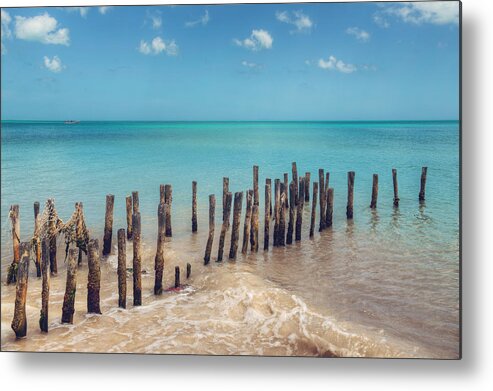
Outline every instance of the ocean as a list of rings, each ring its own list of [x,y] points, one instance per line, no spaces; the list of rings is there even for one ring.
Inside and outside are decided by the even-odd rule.
[[[459,206],[459,121],[413,122],[86,122],[70,125],[59,122],[5,121],[1,122],[1,216],[2,350],[11,350],[332,356],[458,358],[460,337],[459,314]],[[135,309],[131,304],[131,275],[128,280],[128,310],[117,309],[118,298],[115,254],[102,262],[102,316],[85,315],[87,261],[79,268],[74,325],[59,324],[65,284],[63,240],[59,240],[59,274],[51,280],[50,333],[39,333],[40,282],[31,266],[28,294],[28,338],[17,342],[10,327],[16,287],[5,285],[6,270],[12,259],[12,244],[8,214],[11,203],[20,205],[21,241],[29,240],[33,231],[33,202],[53,198],[61,220],[69,219],[76,202],[83,202],[86,222],[92,237],[102,240],[106,194],[115,194],[113,243],[116,247],[116,229],[126,227],[125,196],[139,190],[144,248],[143,306]],[[318,180],[318,168],[330,171],[330,187],[334,188],[334,226],[309,238],[311,203],[304,203],[302,241],[280,248],[263,249],[264,190],[265,178],[278,179],[291,172],[291,163],[296,161],[299,175],[311,172],[311,183]],[[252,165],[259,165],[260,221],[260,252],[238,255],[236,262],[215,263],[221,222],[222,177],[229,177],[231,192],[252,189]],[[174,236],[166,241],[164,286],[172,286],[175,266],[192,265],[192,274],[184,291],[155,297],[152,291],[160,183],[173,185],[172,223]],[[208,230],[208,194],[216,194],[215,235],[210,265],[202,265]],[[354,220],[346,220],[347,171],[355,171]],[[192,183],[198,182],[198,234],[191,233]],[[369,209],[373,173],[379,174],[379,196],[377,210]],[[425,204],[418,203],[421,169],[428,166]],[[399,208],[393,208],[392,168],[397,169],[400,203]],[[131,265],[131,243],[127,244],[127,265]],[[245,202],[244,198],[240,231],[241,248]],[[225,255],[229,247],[230,229],[227,236]]]

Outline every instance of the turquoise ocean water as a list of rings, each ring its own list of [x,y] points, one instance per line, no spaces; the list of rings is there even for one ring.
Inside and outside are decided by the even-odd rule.
[[[328,308],[341,319],[361,324],[369,329],[382,330],[396,338],[430,350],[440,357],[455,357],[458,353],[459,239],[459,123],[455,121],[427,122],[83,122],[71,126],[59,122],[3,121],[1,131],[1,211],[2,277],[11,257],[8,211],[11,204],[20,204],[22,240],[27,240],[33,231],[33,202],[53,197],[60,217],[65,220],[70,216],[77,201],[83,201],[88,227],[95,236],[100,236],[104,226],[105,194],[115,194],[114,228],[125,227],[125,196],[135,190],[139,190],[144,242],[155,243],[159,184],[170,183],[173,187],[173,240],[183,239],[182,246],[190,236],[191,200],[191,181],[198,181],[199,232],[205,232],[207,224],[208,194],[217,194],[216,234],[220,229],[222,177],[230,177],[230,191],[243,191],[252,187],[252,165],[260,166],[260,242],[263,243],[263,199],[265,178],[282,178],[283,173],[291,173],[291,162],[297,162],[299,176],[311,171],[312,182],[318,179],[318,168],[330,171],[330,186],[334,188],[334,226],[330,233],[316,234],[310,255],[315,261],[301,268],[295,261],[290,265],[285,255],[273,253],[268,263],[255,271],[270,284],[276,284],[297,294],[315,305]],[[354,221],[347,223],[345,216],[347,171],[355,171]],[[379,173],[379,204],[376,212],[369,209],[373,173]],[[418,205],[421,166],[429,167],[425,205]],[[400,206],[397,211],[392,205],[392,167],[398,171]],[[309,206],[305,207],[304,240],[308,238]],[[196,262],[200,262],[204,245],[200,244]],[[293,275],[302,276],[298,281]]]

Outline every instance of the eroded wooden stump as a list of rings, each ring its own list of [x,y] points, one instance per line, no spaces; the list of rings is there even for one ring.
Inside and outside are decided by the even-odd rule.
[[[233,222],[231,238],[231,242],[229,255],[229,259],[236,260],[237,253],[239,236],[239,232],[241,213],[243,193],[241,192],[236,192],[234,198]]]
[[[77,257],[75,249],[69,249],[69,252],[67,266],[67,273],[66,286],[63,304],[62,309],[62,314],[61,323],[66,323],[73,324],[73,317],[75,310],[75,300],[77,284]]]
[[[118,290],[119,294],[118,305],[121,308],[126,308],[126,293],[127,289],[126,282],[126,248],[125,229],[119,229],[117,233],[118,247],[118,265],[117,269],[118,281]]]
[[[14,312],[14,316],[11,325],[12,328],[15,333],[17,339],[26,337],[27,331],[26,304],[26,300],[28,284],[28,280],[30,256],[30,244],[27,242],[23,242],[19,244],[19,250],[20,260],[18,264],[16,280],[16,294]]]
[[[100,264],[99,247],[99,243],[97,239],[90,239],[88,247],[88,272],[87,295],[87,309],[88,313],[92,313],[101,314],[100,305],[100,285],[101,277]]]
[[[377,207],[378,193],[378,174],[373,174],[372,193],[371,199],[370,208],[374,209]]]
[[[103,256],[111,255],[112,241],[113,218],[114,204],[114,195],[109,194],[106,197],[105,226],[104,228],[103,247]]]
[[[197,227],[198,229],[197,222],[197,182],[193,180],[192,185],[192,232],[197,232]]]
[[[353,217],[353,212],[354,190],[354,185],[355,173],[354,171],[350,171],[347,175],[348,179],[348,187],[347,204],[346,213],[347,219],[352,219]]]
[[[215,208],[216,202],[215,195],[211,194],[213,195],[209,195],[209,232],[206,247],[204,259],[204,264],[207,265],[210,261],[210,256],[212,248],[213,241],[215,228]]]
[[[39,324],[42,332],[48,332],[49,297],[50,285],[49,260],[49,241],[45,238],[41,243],[42,254],[41,259],[42,282],[41,305]]]
[[[220,234],[219,245],[218,251],[217,262],[221,262],[223,259],[223,255],[224,245],[226,233],[229,228],[232,202],[232,193],[228,192],[226,196],[225,204],[223,208],[223,221]]]
[[[310,230],[309,236],[312,237],[314,236],[315,223],[316,215],[317,198],[318,188],[318,182],[313,182],[313,191],[311,215]]]
[[[133,291],[133,302],[134,306],[138,306],[142,305],[142,291],[141,268],[142,259],[141,252],[141,217],[139,212],[133,214],[132,220],[133,224]]]

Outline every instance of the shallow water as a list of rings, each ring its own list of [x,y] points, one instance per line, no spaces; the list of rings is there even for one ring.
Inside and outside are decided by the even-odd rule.
[[[11,244],[7,213],[10,204],[19,203],[21,212],[21,238],[26,241],[33,229],[32,202],[54,196],[59,216],[67,220],[76,201],[82,201],[91,235],[102,238],[105,193],[115,194],[115,229],[125,226],[125,195],[139,189],[145,249],[144,304],[140,309],[131,306],[131,277],[128,281],[128,310],[117,309],[116,261],[113,256],[102,264],[102,316],[85,315],[86,265],[79,269],[76,311],[73,327],[59,324],[65,281],[63,264],[58,275],[52,279],[49,335],[39,333],[40,282],[31,266],[28,304],[29,330],[27,339],[16,342],[10,329],[15,287],[2,285],[2,350],[100,351],[166,353],[375,356],[456,358],[459,353],[459,137],[458,122],[342,123],[169,123],[88,122],[70,126],[58,123],[2,122],[2,282],[11,259]],[[314,182],[319,167],[330,171],[330,184],[334,189],[334,227],[308,239],[310,205],[305,205],[302,242],[239,257],[236,262],[215,263],[220,228],[222,176],[230,177],[230,191],[241,191],[252,187],[252,164],[260,165],[260,240],[263,244],[263,186],[266,178],[282,178],[282,173],[291,171],[291,161],[297,161],[299,175],[309,171]],[[192,276],[185,291],[155,298],[152,291],[159,183],[173,184],[173,238],[166,243],[166,285],[171,286],[175,265],[192,264]],[[206,241],[208,195],[212,193],[216,193],[216,232],[211,265],[204,267],[202,259]],[[346,171],[356,171],[354,221],[345,219]],[[190,231],[192,180],[198,180],[199,233],[194,235]],[[421,166],[428,166],[427,199],[423,206],[417,202]],[[379,173],[379,203],[376,212],[369,209],[372,174]],[[400,208],[393,209],[391,168],[398,169]],[[63,243],[59,246],[59,265],[63,263]],[[224,253],[229,249],[229,231]]]

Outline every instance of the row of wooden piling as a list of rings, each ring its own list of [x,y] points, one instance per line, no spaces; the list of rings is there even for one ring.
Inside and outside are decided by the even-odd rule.
[[[294,230],[296,240],[301,240],[302,213],[304,202],[310,200],[309,186],[310,182],[310,172],[298,178],[296,163],[292,162],[292,182],[287,186],[287,173],[282,184],[279,179],[275,179],[274,206],[274,229],[273,246],[282,246],[286,243],[291,244]],[[334,189],[329,186],[330,173],[319,168],[319,182],[313,182],[310,238],[314,233],[314,223],[316,215],[317,192],[319,196],[320,217],[319,222],[319,232],[332,225]],[[258,252],[259,208],[258,166],[253,166],[253,190],[247,191],[246,213],[242,250],[242,254],[247,252],[249,238],[252,251]],[[156,255],[155,268],[160,273],[163,255],[161,250],[164,244],[164,237],[172,237],[171,217],[172,185],[160,185],[160,202],[158,208],[158,247]],[[217,260],[222,261],[225,235],[229,227],[229,220],[231,208],[231,193],[229,193],[229,178],[223,178],[223,219]],[[111,253],[112,245],[114,195],[107,195],[102,255],[106,256]],[[133,230],[134,220],[140,225],[139,201],[138,192],[133,192],[131,197],[126,196],[127,231],[127,239],[132,239],[134,235]],[[236,258],[239,235],[239,229],[242,201],[242,193],[236,193],[234,202],[232,244],[230,250],[230,258]],[[18,264],[20,257],[19,247],[20,241],[20,222],[18,205],[12,205],[10,212],[12,224],[13,254],[13,264]],[[265,186],[264,251],[269,248],[269,229],[272,212],[272,200],[271,179],[267,177]],[[209,236],[206,247],[204,262],[209,263],[214,233],[215,219],[215,195],[210,195],[209,200]],[[346,215],[348,219],[353,219],[353,205],[355,173],[351,170],[348,174],[348,185]],[[197,181],[192,181],[192,232],[197,232]],[[56,247],[56,235],[50,238],[49,253],[51,274],[57,274]],[[378,194],[378,174],[373,174],[372,193],[370,207],[376,209]],[[38,277],[41,277],[41,243],[34,243],[35,261]],[[419,200],[424,202],[427,171],[427,167],[422,167]],[[396,169],[392,169],[393,187],[394,194],[393,203],[395,207],[399,206],[397,175]],[[6,279],[8,284],[16,281],[15,267]],[[37,201],[34,205],[35,225],[39,212],[39,203]],[[289,208],[289,220],[286,238],[286,212],[285,208]],[[140,233],[136,239],[136,248],[140,245]],[[79,263],[83,254],[79,251]],[[50,225],[55,223],[50,220]],[[161,289],[158,285],[157,292]]]
[[[282,183],[280,179],[274,179],[274,207],[272,207],[272,199],[271,178],[266,178],[265,188],[264,225],[264,250],[268,250],[270,242],[270,221],[273,216],[274,222],[273,247],[289,245],[293,243],[293,234],[295,241],[301,241],[302,224],[304,203],[310,201],[310,186],[311,174],[307,171],[304,176],[298,177],[296,162],[292,162],[292,181],[288,184],[288,174],[284,173]],[[330,174],[319,168],[318,175],[318,182],[313,181],[310,229],[309,237],[314,237],[317,204],[318,200],[320,213],[319,220],[319,232],[331,227],[333,222],[334,188],[329,186]],[[259,210],[259,193],[258,186],[259,170],[258,166],[253,166],[253,189],[246,190],[246,205],[243,229],[243,240],[241,250],[243,254],[247,253],[249,240],[252,252],[258,252]],[[222,262],[225,233],[229,227],[231,200],[232,195],[229,191],[229,178],[223,177],[223,217],[217,261]],[[237,254],[243,192],[237,192],[235,198],[233,217],[233,225],[229,258],[234,260]],[[206,265],[210,262],[214,231],[215,195],[209,195],[209,232],[204,259]],[[349,171],[347,175],[347,196],[346,215],[347,219],[353,219],[353,214],[355,171]],[[373,210],[377,207],[378,191],[378,174],[373,174],[373,180],[370,206]],[[395,207],[399,206],[397,175],[396,169],[392,169],[393,187],[394,194],[393,203]],[[419,200],[424,202],[427,170],[426,166],[422,170]],[[196,182],[193,183],[194,199],[196,201]],[[196,218],[196,209],[193,214]],[[288,220],[286,216],[288,210]]]
[[[39,242],[20,242],[19,205],[12,205],[11,212],[14,261],[17,265],[14,273],[9,269],[8,283],[16,282],[16,298],[12,327],[18,339],[26,336],[27,324],[25,311],[30,253],[33,248],[38,277],[42,278],[41,308],[39,324],[42,331],[48,332],[48,314],[50,275],[57,275],[56,254],[56,236],[50,236]],[[292,163],[292,180],[288,185],[288,176],[284,175],[283,182],[275,178],[274,209],[272,205],[271,178],[266,178],[265,189],[264,222],[264,250],[269,250],[270,220],[274,219],[273,246],[284,246],[293,242],[301,240],[301,232],[304,203],[310,201],[310,172],[298,178],[296,163]],[[138,191],[126,197],[127,230],[122,228],[118,230],[118,274],[119,307],[126,308],[126,239],[133,241],[132,273],[133,277],[133,306],[142,305],[142,287],[141,222]],[[164,238],[172,236],[171,217],[172,185],[161,185],[158,209],[158,230],[155,263],[155,273],[154,294],[162,294],[162,283],[164,267]],[[319,196],[320,218],[319,232],[332,225],[334,189],[329,186],[330,174],[319,168],[319,182],[313,182],[310,230],[310,238],[314,235],[317,201]],[[258,252],[259,209],[258,166],[253,166],[253,189],[247,191],[246,210],[243,231],[242,253],[247,253],[249,243],[251,251]],[[88,245],[87,313],[101,314],[100,303],[101,274],[98,239],[90,239]],[[76,289],[77,269],[81,254],[80,250],[78,263],[76,249],[69,249],[68,255],[66,287],[62,309],[62,323],[73,323]],[[219,242],[217,261],[222,262],[225,238],[229,225],[233,196],[229,189],[229,178],[223,178],[223,218]],[[229,258],[236,259],[239,243],[243,192],[236,192],[234,196],[232,229]],[[114,196],[109,194],[106,198],[105,226],[102,252],[103,256],[109,255],[111,251],[113,224]],[[216,195],[209,195],[209,232],[204,259],[205,264],[210,263],[215,226]],[[353,202],[355,173],[351,170],[348,174],[348,189],[346,215],[348,219],[353,219]],[[197,181],[192,182],[192,232],[197,232]],[[378,195],[378,175],[374,173],[370,208],[376,208]],[[419,201],[425,201],[427,167],[422,167]],[[399,207],[397,171],[393,168],[394,207]],[[180,287],[180,268],[175,266],[175,288]],[[34,203],[35,225],[39,212],[39,203]],[[191,277],[191,266],[187,263],[187,278]],[[286,212],[289,208],[289,218],[287,222]],[[77,202],[76,207],[82,208],[82,204]]]
[[[27,334],[27,327],[26,304],[31,246],[30,242],[20,242],[19,247],[20,260],[18,266],[16,278],[16,295],[14,309],[14,314],[11,326],[17,338],[24,338]],[[97,239],[89,240],[88,263],[87,304],[87,313],[101,314],[100,303],[101,273],[99,251],[99,243]],[[75,311],[75,302],[77,283],[77,254],[75,249],[71,248],[68,254],[66,282],[65,291],[62,309],[61,323],[67,323],[72,324]],[[42,280],[41,305],[39,325],[42,332],[48,332],[49,295],[50,287],[49,258],[49,239],[42,240],[42,255],[41,260]],[[119,293],[118,306],[126,309],[126,266],[125,229],[118,229],[118,289]],[[141,292],[142,288],[140,277],[141,273],[139,251],[134,252],[133,272],[134,298],[134,306],[142,305]],[[138,242],[140,234],[139,218],[137,217],[133,222],[132,226],[134,234],[134,243],[139,248]],[[174,288],[180,288],[180,268],[176,265]],[[191,264],[187,262],[186,279],[190,278],[191,272]]]
[[[126,284],[127,271],[126,262],[126,238],[131,238],[133,245],[132,273],[133,277],[133,302],[134,306],[142,305],[142,295],[141,220],[139,208],[139,197],[138,192],[133,192],[131,196],[126,197],[127,225],[127,232],[122,228],[118,230],[118,265],[117,269],[119,297],[118,306],[122,308],[126,308],[127,289]],[[13,205],[11,209],[12,228],[14,240],[14,262],[17,258],[14,279],[16,286],[16,296],[12,326],[17,338],[25,338],[27,331],[26,304],[29,264],[31,256],[31,249],[35,250],[36,260],[38,256],[38,243],[20,242],[20,226],[18,205]],[[164,264],[164,237],[172,235],[170,210],[172,197],[172,190],[171,185],[162,185],[160,189],[160,202],[158,208],[158,242],[155,263],[155,280],[154,293],[158,295],[162,293],[162,283]],[[41,331],[48,332],[48,323],[50,276],[57,275],[57,269],[53,268],[52,255],[56,255],[56,245],[52,247],[57,238],[48,236],[39,244],[39,253],[40,263],[38,277],[42,277],[41,307],[39,324]],[[96,238],[88,241],[88,252],[87,313],[101,314],[100,303],[101,273],[99,242]],[[77,254],[75,248],[69,248],[68,253],[66,283],[62,311],[61,323],[73,323],[73,317],[75,310],[75,301],[77,282]],[[105,227],[104,232],[102,254],[107,257],[111,252],[113,222],[114,196],[109,194],[106,198]],[[175,289],[180,287],[180,268],[175,266]],[[39,212],[39,202],[34,205],[36,225]],[[187,263],[186,276],[188,280],[191,274],[191,264]],[[130,214],[132,224],[128,224]]]

